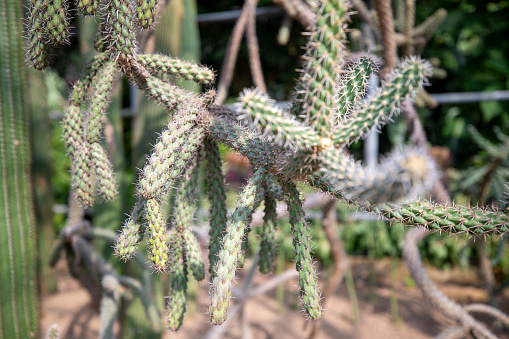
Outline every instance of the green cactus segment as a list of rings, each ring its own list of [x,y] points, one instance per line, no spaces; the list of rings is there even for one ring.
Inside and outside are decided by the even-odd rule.
[[[233,281],[235,277],[235,273],[237,261],[241,248],[242,240],[248,219],[252,212],[256,201],[256,192],[261,189],[265,170],[264,168],[260,168],[255,172],[242,192],[236,208],[233,214],[231,223],[227,226],[223,241],[223,245],[219,254],[216,273],[212,283],[211,303],[209,308],[212,324],[221,324],[226,320],[227,312],[231,296],[231,290]]]
[[[166,226],[161,209],[160,203],[155,199],[150,199],[146,201],[145,214],[147,225],[146,231],[149,237],[148,243],[149,251],[149,259],[151,260],[153,269],[157,272],[160,273],[165,271],[168,264],[169,242],[168,236],[166,232]]]
[[[84,141],[76,151],[76,153],[72,167],[72,184],[75,189],[79,202],[85,206],[91,206],[93,203],[93,195],[94,181],[93,174],[95,170],[92,165],[91,151],[91,147],[88,142]]]
[[[29,22],[27,32],[27,51],[28,57],[31,63],[31,66],[38,70],[44,70],[48,65],[48,44],[46,43],[45,32],[46,28],[44,15],[47,11],[47,2],[43,0],[34,0],[30,2],[30,7]]]
[[[97,178],[99,182],[98,189],[99,193],[105,200],[110,201],[114,200],[118,192],[116,184],[115,176],[113,172],[113,168],[108,158],[104,149],[99,143],[96,142],[91,144],[91,157],[93,165]]]
[[[264,186],[266,194],[270,194],[270,198],[277,200],[282,201],[284,200],[284,193],[280,185],[279,184],[272,175],[266,175]]]
[[[77,9],[79,13],[85,16],[91,16],[95,14],[97,10],[99,4],[99,0],[78,0],[77,3]]]
[[[47,0],[47,10],[45,14],[46,32],[46,36],[50,44],[55,45],[69,43],[69,22],[70,20],[67,13],[67,5],[65,0]]]
[[[317,282],[316,273],[313,266],[313,262],[311,256],[311,240],[305,218],[305,213],[302,207],[302,203],[300,199],[298,190],[292,182],[281,181],[281,185],[285,193],[285,201],[288,207],[292,229],[293,243],[295,250],[296,268],[299,274],[299,279],[300,295],[302,299],[303,307],[305,312],[310,319],[317,319],[321,317],[322,309],[320,302],[320,295]]]
[[[222,166],[219,148],[216,142],[206,138],[204,142],[204,148],[207,165],[207,192],[210,203],[210,229],[209,233],[210,237],[209,244],[209,272],[212,280],[215,275],[217,262],[220,248],[227,222],[226,196],[225,189],[224,179],[222,171]]]
[[[201,83],[208,84],[215,82],[215,75],[213,71],[206,67],[197,65],[195,63],[183,61],[177,58],[173,58],[168,56],[156,54],[142,54],[137,56],[137,60],[150,71],[150,73],[163,80],[164,81],[169,81],[172,77],[176,77]]]
[[[86,128],[88,142],[93,143],[98,142],[102,128],[102,121],[112,90],[113,79],[116,68],[115,62],[109,61],[104,67],[103,71],[97,81],[96,88],[93,96],[88,115],[87,130]]]
[[[82,117],[80,108],[70,104],[65,111],[63,120],[62,121],[62,129],[67,151],[72,158],[76,155],[76,150],[79,146],[83,139]]]
[[[428,201],[418,201],[400,204],[384,204],[380,206],[365,206],[366,210],[377,213],[391,221],[413,226],[422,226],[432,231],[438,231],[452,234],[465,233],[472,236],[493,234],[498,235],[502,235],[508,232],[509,228],[509,215],[504,213],[504,211],[458,206],[441,206]]]
[[[334,91],[344,64],[344,45],[345,33],[344,28],[348,15],[348,6],[346,1],[339,0],[323,1],[317,15],[317,21],[315,27],[309,34],[309,40],[306,46],[306,51],[303,57],[303,65],[302,74],[296,89],[296,96],[297,106],[294,113],[315,129],[322,136],[326,136],[332,125],[333,101]]]
[[[335,145],[350,144],[365,136],[373,128],[377,130],[391,121],[391,116],[399,114],[400,110],[400,106],[403,101],[412,97],[415,93],[425,82],[431,71],[431,65],[423,60],[413,57],[405,60],[401,65],[398,70],[393,71],[389,80],[385,82],[374,97],[368,102],[354,109],[350,117],[340,123],[332,138]]]
[[[344,76],[338,90],[335,95],[335,102],[334,106],[338,108],[335,114],[335,123],[339,123],[341,120],[346,118],[351,111],[353,107],[359,104],[366,91],[369,79],[372,73],[377,67],[375,62],[370,57],[364,56],[359,59]]]
[[[194,234],[188,228],[181,233],[185,242],[185,247],[186,259],[190,269],[195,279],[199,281],[203,280],[205,276],[205,266],[201,254],[200,246]]]
[[[389,201],[398,201],[406,197],[418,196],[431,186],[436,176],[436,170],[433,166],[433,162],[425,152],[419,149],[406,149],[394,152],[386,158],[375,168],[364,168],[350,155],[336,149],[326,149],[320,156],[325,176],[329,178],[335,189],[341,192],[342,196],[347,199],[355,199],[363,203],[368,201],[373,204],[377,204]]]
[[[252,90],[246,89],[241,95],[239,99],[240,103],[238,105],[239,120],[243,120],[246,124],[250,124],[261,133],[272,141],[285,146],[309,149],[320,145],[320,137],[314,130],[297,121],[294,117],[286,113],[275,105],[275,101],[271,99],[267,95],[256,89]]]
[[[109,44],[107,50],[112,55],[112,59],[117,60],[117,57],[121,57],[121,59],[130,59],[127,57],[134,55],[136,50],[134,32],[135,32],[132,21],[131,3],[127,0],[111,0],[106,7],[106,18],[107,22],[105,28],[106,33]]]
[[[0,0],[0,173],[0,338],[30,338],[38,336],[38,314],[37,273],[36,266],[37,250],[31,175],[29,125],[30,117],[27,97],[26,74],[22,44],[22,5],[21,1]]]
[[[197,199],[198,171],[199,167],[195,158],[193,162],[184,175],[178,188],[175,196],[175,200],[173,204],[173,211],[175,228],[180,232],[182,232],[190,226],[194,217],[195,205]]]
[[[141,174],[138,190],[143,197],[147,199],[155,198],[161,196],[173,182],[176,177],[181,174],[187,163],[197,151],[201,143],[203,135],[203,129],[195,126],[190,120],[195,114],[192,110],[188,112],[184,109],[184,114],[180,117],[177,115],[162,134],[155,146],[151,155]]]
[[[277,225],[276,200],[271,197],[271,195],[266,193],[265,196],[265,212],[260,245],[260,251],[259,268],[260,272],[266,274],[271,272],[275,258],[277,253],[276,249],[277,243],[277,235],[276,237]]]
[[[196,97],[192,94],[177,86],[165,82],[153,76],[149,76],[142,81],[137,81],[140,89],[145,90],[146,94],[161,104],[165,105],[168,110],[172,110],[181,103],[185,102],[187,106],[196,107],[189,101],[196,101]]]
[[[151,28],[153,26],[155,18],[157,13],[158,1],[156,0],[137,0],[135,8],[135,16],[137,25],[142,28],[147,29]]]
[[[169,300],[167,306],[167,321],[169,329],[176,332],[182,324],[186,309],[187,289],[187,264],[184,252],[184,240],[180,232],[175,231],[170,233],[172,239],[171,246],[172,260],[171,271],[169,278],[170,287]]]
[[[138,201],[135,205],[132,212],[130,217],[126,221],[124,225],[120,234],[115,243],[115,254],[123,260],[126,261],[132,258],[136,251],[138,247],[141,240],[140,227],[141,229],[141,222],[140,222],[142,211],[144,207],[144,202]]]
[[[100,53],[95,55],[93,60],[86,68],[83,74],[74,86],[73,91],[70,97],[71,104],[77,107],[80,107],[86,98],[87,92],[95,78],[106,62],[110,56],[106,53]]]

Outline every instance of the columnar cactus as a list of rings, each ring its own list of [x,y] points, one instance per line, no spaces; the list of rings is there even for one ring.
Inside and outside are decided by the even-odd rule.
[[[215,92],[210,90],[204,94],[191,93],[169,82],[170,76],[206,83],[214,82],[214,73],[205,67],[166,56],[139,54],[134,39],[134,28],[151,26],[155,13],[155,0],[138,0],[134,9],[126,0],[113,0],[108,3],[100,26],[97,53],[81,80],[75,85],[63,124],[69,155],[74,158],[73,181],[83,205],[93,203],[93,178],[99,178],[101,194],[109,198],[114,194],[113,176],[99,143],[104,106],[114,74],[122,73],[150,97],[171,112],[172,118],[154,146],[152,153],[141,172],[137,187],[137,202],[115,245],[116,254],[123,259],[132,258],[145,232],[153,269],[157,272],[169,271],[171,289],[168,307],[168,326],[176,330],[181,325],[185,307],[188,270],[199,280],[205,276],[198,243],[189,229],[194,211],[194,197],[199,153],[204,151],[207,165],[207,191],[211,206],[209,256],[212,287],[209,311],[213,324],[220,324],[226,320],[236,268],[243,261],[246,236],[253,211],[265,199],[266,216],[261,246],[265,249],[259,268],[266,273],[273,262],[275,242],[275,200],[284,200],[288,207],[294,240],[296,267],[299,274],[299,285],[304,311],[310,319],[318,319],[322,312],[316,277],[310,253],[311,247],[296,181],[304,181],[338,198],[394,221],[451,232],[467,232],[471,234],[506,233],[508,219],[506,212],[462,207],[442,207],[426,201],[402,202],[425,191],[434,180],[435,170],[426,153],[417,149],[405,148],[395,151],[375,167],[365,167],[345,151],[346,147],[387,124],[399,113],[402,100],[413,99],[416,91],[424,85],[431,69],[427,62],[417,57],[409,57],[402,61],[370,99],[363,96],[369,77],[376,71],[375,62],[366,55],[345,68],[345,24],[348,20],[349,4],[341,0],[322,0],[316,9],[317,21],[310,33],[303,60],[302,75],[296,87],[291,109],[284,111],[265,93],[256,89],[243,91],[235,111],[213,104]],[[225,192],[218,146],[221,142],[249,159],[255,172],[242,192],[230,222],[226,216]],[[33,19],[34,32],[29,53],[33,62],[38,68],[46,26]],[[168,224],[161,211],[162,200],[172,191],[176,198],[173,202],[173,217]],[[37,14],[43,4],[35,3],[33,12]],[[95,83],[95,95],[90,97],[88,91]]]

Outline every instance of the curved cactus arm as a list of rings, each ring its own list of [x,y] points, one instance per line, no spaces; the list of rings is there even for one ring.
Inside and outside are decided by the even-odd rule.
[[[367,102],[359,106],[355,107],[350,117],[340,123],[333,133],[332,139],[335,145],[351,144],[360,138],[366,136],[371,129],[378,129],[390,122],[393,115],[399,114],[400,110],[400,106],[403,101],[413,97],[416,90],[422,87],[426,82],[431,70],[431,65],[427,62],[415,57],[404,60],[398,69],[393,71],[388,81],[384,82],[381,88],[377,91],[376,95]]]
[[[141,220],[143,211],[145,205],[145,201],[137,201],[130,216],[126,221],[118,237],[115,242],[115,254],[125,261],[131,259],[136,252],[142,237],[140,233],[140,228],[142,228]]]
[[[210,203],[210,229],[209,233],[210,237],[209,244],[209,273],[212,280],[215,275],[218,256],[227,222],[226,196],[224,179],[221,167],[221,160],[219,148],[215,141],[206,138],[204,142],[204,148],[207,165],[207,192]]]
[[[164,81],[170,81],[171,77],[176,77],[201,83],[207,84],[214,83],[215,79],[215,75],[212,70],[204,66],[200,66],[194,63],[183,61],[179,59],[164,55],[156,54],[142,54],[137,56],[138,62],[147,68],[149,72]]]
[[[344,41],[346,37],[345,32],[345,24],[348,19],[348,12],[349,6],[347,1],[339,0],[327,0],[322,2],[317,10],[317,20],[313,30],[309,34],[309,40],[306,46],[306,51],[303,57],[303,67],[301,71],[302,75],[296,88],[295,98],[297,105],[294,111],[295,115],[301,117],[308,125],[313,127],[322,136],[326,136],[331,129],[333,113],[333,98],[336,85],[344,65],[344,58],[345,52]]]
[[[167,323],[169,328],[174,331],[178,330],[182,324],[185,311],[186,311],[187,287],[187,269],[188,269],[185,255],[184,240],[182,237],[182,233],[177,231],[176,229],[171,229],[170,234],[171,242],[170,246],[171,254],[171,271],[169,275],[170,287],[169,298],[167,306]]]
[[[336,191],[340,191],[342,196],[348,199],[355,199],[362,203],[368,201],[375,204],[391,201],[398,201],[406,197],[413,197],[422,193],[432,185],[436,177],[436,171],[434,163],[427,153],[419,149],[406,149],[394,152],[386,158],[377,166],[372,168],[364,167],[349,154],[337,149],[330,148],[319,154],[322,166],[321,171],[333,186]]]
[[[236,208],[232,216],[232,220],[228,225],[223,240],[223,245],[220,251],[217,266],[216,274],[212,282],[211,303],[209,309],[212,323],[216,324],[220,324],[224,322],[226,318],[231,296],[231,290],[237,265],[237,261],[241,248],[242,240],[249,216],[252,212],[256,199],[256,192],[262,188],[263,179],[266,170],[262,167],[255,172],[242,192]]]
[[[302,207],[302,203],[297,188],[292,182],[288,181],[280,180],[285,196],[285,201],[287,205],[290,216],[290,223],[292,227],[293,244],[295,249],[296,268],[299,274],[299,284],[303,307],[306,314],[310,319],[317,319],[321,317],[322,309],[318,284],[313,262],[311,256],[311,240],[305,217],[305,213]]]
[[[334,106],[336,110],[334,113],[334,123],[336,124],[347,117],[354,107],[360,103],[366,91],[372,72],[376,71],[377,66],[374,60],[368,56],[364,56],[358,59],[343,76],[336,92]]]
[[[237,112],[239,113],[238,120],[243,120],[244,123],[252,126],[271,141],[273,141],[279,144],[293,148],[301,148],[308,149],[320,145],[320,136],[311,128],[298,121],[292,116],[286,113],[275,105],[275,101],[269,98],[269,96],[257,89],[253,90],[246,89],[241,93],[237,107]]]
[[[267,274],[272,270],[273,264],[277,253],[276,249],[277,243],[277,237],[276,233],[277,229],[277,224],[276,201],[269,193],[265,193],[264,199],[265,205],[265,214],[263,220],[262,232],[260,244],[260,250],[259,269],[261,273]]]

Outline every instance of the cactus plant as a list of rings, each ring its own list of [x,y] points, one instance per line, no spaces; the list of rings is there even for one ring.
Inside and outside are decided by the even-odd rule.
[[[108,86],[116,73],[122,73],[148,96],[172,113],[172,118],[153,147],[152,152],[140,174],[137,187],[137,203],[116,244],[116,254],[123,259],[129,259],[135,253],[144,231],[154,272],[163,272],[168,268],[172,277],[169,311],[169,327],[176,330],[182,321],[188,268],[197,276],[202,277],[201,262],[197,258],[196,243],[190,246],[188,229],[193,209],[189,203],[194,192],[185,176],[191,177],[203,143],[209,169],[209,195],[212,205],[211,238],[210,250],[212,278],[210,313],[212,323],[219,324],[226,320],[236,268],[243,258],[242,249],[253,211],[267,195],[284,200],[289,210],[303,308],[309,318],[318,319],[322,311],[316,277],[310,253],[311,246],[296,182],[303,181],[338,198],[394,221],[455,233],[481,234],[506,232],[508,215],[502,211],[456,206],[440,206],[430,202],[405,200],[424,192],[435,179],[435,167],[424,151],[410,148],[398,149],[375,167],[365,167],[343,151],[346,147],[387,124],[399,113],[402,101],[413,98],[417,90],[424,85],[431,71],[429,63],[417,57],[409,57],[402,61],[370,99],[362,99],[367,81],[375,69],[375,62],[366,56],[345,68],[345,24],[348,20],[349,4],[341,0],[324,0],[316,8],[316,24],[311,30],[303,59],[303,65],[290,110],[283,111],[261,90],[244,90],[235,110],[213,104],[215,92],[210,90],[203,94],[192,93],[168,81],[166,72],[203,83],[213,82],[213,72],[206,68],[164,56],[140,54],[134,39],[134,28],[149,26],[153,12],[153,1],[138,1],[138,20],[133,9],[126,0],[113,0],[107,4],[99,39],[104,47],[98,52],[82,78],[75,86],[63,125],[70,155],[74,158],[73,179],[80,200],[85,206],[93,203],[94,172],[104,182],[100,187],[101,193],[111,199],[111,167],[97,149],[104,98],[108,97]],[[222,143],[246,157],[254,167],[254,173],[242,192],[230,222],[224,216],[224,193],[217,143]],[[175,213],[179,216],[174,229],[169,229],[162,215],[161,202],[177,186]],[[88,89],[95,83],[95,95],[89,98]],[[272,230],[268,229],[264,247],[270,242]],[[267,218],[273,213],[268,201]]]
[[[0,5],[0,74],[2,74],[0,84],[0,236],[0,338],[36,338],[38,331],[38,309],[35,226],[33,210],[33,199],[30,175],[31,169],[29,127],[29,107],[25,97],[28,90],[26,86],[26,69],[24,64],[22,32],[22,3],[18,1],[1,0]]]

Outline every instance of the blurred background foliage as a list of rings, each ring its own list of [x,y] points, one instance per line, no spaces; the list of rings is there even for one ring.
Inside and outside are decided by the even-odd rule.
[[[459,0],[416,1],[417,25],[441,6],[448,11],[448,16],[428,45],[422,57],[437,60],[448,75],[443,79],[433,79],[429,93],[509,90],[509,19],[509,1]],[[501,193],[500,180],[509,180],[507,169],[509,154],[507,144],[498,138],[492,127],[497,126],[501,134],[509,134],[509,101],[486,101],[479,103],[441,105],[434,109],[424,108],[419,112],[431,145],[437,146],[439,165],[444,171],[444,180],[454,200],[460,203],[497,203]],[[294,21],[288,45],[278,45],[277,36],[283,17],[258,18],[257,27],[262,66],[269,93],[276,100],[285,100],[291,93],[300,63],[299,59],[305,39],[301,36],[302,26]],[[376,258],[400,256],[405,230],[401,225],[389,225],[382,221],[351,221],[348,216],[352,211],[341,205],[337,211],[340,223],[339,232],[348,253]],[[51,116],[57,116],[63,112],[68,94],[81,69],[78,45],[73,39],[72,44],[57,50],[53,70],[45,72]],[[422,256],[432,264],[441,268],[464,267],[477,262],[476,249],[469,239],[435,234],[421,243]],[[201,63],[212,67],[219,75],[226,47],[234,22],[221,23],[204,23],[199,25],[202,55]],[[56,204],[66,204],[69,190],[69,162],[64,150],[59,122],[54,118],[52,126],[53,164],[53,183]],[[233,101],[243,88],[252,86],[247,49],[243,41],[239,54],[230,93]],[[503,238],[488,240],[488,247],[498,278],[505,279],[509,274],[509,251]],[[328,243],[318,220],[310,220],[316,258],[325,265],[331,265]],[[197,1],[198,14],[241,9],[242,1],[220,0],[216,1]],[[136,176],[130,159],[131,149],[132,118],[128,116],[123,118],[128,181]],[[280,234],[279,253],[286,260],[293,258],[289,225]],[[384,142],[404,139],[403,122],[382,135],[381,146]],[[500,151],[497,158],[472,136],[470,125],[475,126],[478,134]],[[65,215],[56,213],[54,219],[57,231],[64,226]],[[481,200],[478,188],[486,179],[492,187],[485,192]],[[123,99],[123,109],[128,108],[129,96],[126,88]],[[487,167],[502,171],[497,180],[492,180],[495,170],[481,170]],[[273,1],[261,0],[259,6],[273,6]],[[74,18],[72,25],[80,31],[80,21]],[[360,25],[359,19],[353,16],[353,25]],[[221,149],[225,158],[227,150]],[[463,180],[470,178],[467,186]],[[472,173],[478,174],[472,179]],[[240,169],[246,173],[250,170]]]

